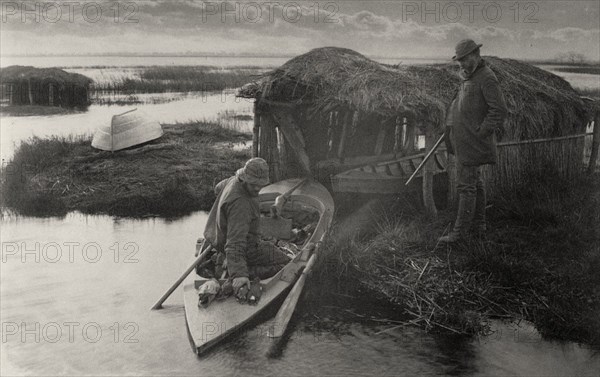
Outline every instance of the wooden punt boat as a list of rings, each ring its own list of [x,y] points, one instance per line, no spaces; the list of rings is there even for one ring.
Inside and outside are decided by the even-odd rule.
[[[238,330],[243,326],[256,317],[291,288],[308,262],[310,255],[317,252],[332,222],[334,207],[333,199],[325,187],[315,181],[307,181],[293,192],[284,207],[283,217],[295,212],[311,212],[318,215],[318,221],[314,230],[301,247],[301,251],[285,267],[272,277],[261,281],[264,288],[262,296],[257,305],[243,305],[237,302],[233,296],[221,301],[214,300],[207,308],[198,307],[198,288],[208,280],[193,273],[187,278],[184,288],[184,301],[186,321],[189,335],[194,349],[197,354],[201,354]],[[274,202],[276,197],[286,192],[300,181],[300,179],[291,179],[278,182],[263,188],[259,195],[261,212],[267,213]]]
[[[164,134],[161,125],[157,122],[152,120],[142,112],[136,109],[134,109],[123,113],[113,116],[110,125],[103,126],[98,128],[95,133],[91,145],[95,148],[108,151],[116,151],[144,143],[159,138]]]
[[[421,153],[387,161],[368,164],[342,172],[331,177],[332,188],[334,192],[341,193],[386,194],[395,194],[401,192],[405,186],[405,183],[422,161],[426,153]],[[434,175],[446,171],[447,160],[445,150],[438,150],[432,158],[434,167]],[[417,176],[422,176],[421,170]]]

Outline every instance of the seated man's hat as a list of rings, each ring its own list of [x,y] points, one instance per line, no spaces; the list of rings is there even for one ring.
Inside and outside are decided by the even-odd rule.
[[[269,168],[267,163],[264,159],[260,158],[252,158],[246,162],[244,167],[237,170],[236,175],[239,179],[245,182],[256,185],[265,186],[269,184]]]

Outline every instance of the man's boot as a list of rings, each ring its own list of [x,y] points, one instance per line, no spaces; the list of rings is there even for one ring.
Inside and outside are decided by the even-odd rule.
[[[459,201],[457,217],[452,231],[447,235],[440,238],[438,242],[443,243],[455,243],[465,239],[470,228],[473,219],[476,202],[476,197],[462,194],[459,197]]]
[[[476,195],[476,203],[474,211],[472,230],[475,237],[479,239],[485,239],[486,235],[487,228],[486,223],[486,195],[484,187],[478,187]]]

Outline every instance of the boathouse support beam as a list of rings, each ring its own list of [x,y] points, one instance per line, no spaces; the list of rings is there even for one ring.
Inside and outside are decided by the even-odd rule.
[[[279,127],[277,127],[277,140],[278,144],[279,164],[279,170],[281,178],[288,178],[288,172],[286,164],[287,158],[288,149],[286,146],[286,142],[284,136]]]
[[[279,144],[277,132],[277,128],[274,124],[270,129],[270,152],[271,182],[278,182],[281,178],[280,169],[280,165]]]
[[[405,139],[404,149],[405,155],[409,155],[413,153],[415,149],[416,125],[412,121],[411,123],[405,122],[406,127],[404,128],[406,131],[404,134],[406,138]]]
[[[258,157],[259,153],[259,143],[260,121],[260,117],[261,115],[256,101],[255,100],[254,107],[254,117],[253,132],[252,157]]]
[[[378,156],[382,154],[384,141],[385,141],[387,130],[387,126],[388,125],[383,122],[382,121],[379,128],[379,132],[377,136],[374,152],[375,153],[373,154]]]
[[[29,103],[30,105],[34,105],[35,103],[33,91],[32,82],[30,78],[28,81],[28,89]]]
[[[394,144],[393,149],[394,157],[397,157],[401,145],[402,147],[403,143],[401,139],[401,130],[402,126],[400,122],[401,117],[397,116],[395,119],[394,138]]]
[[[594,124],[592,145],[589,163],[588,164],[588,174],[593,174],[597,167],[597,162],[600,144],[600,111],[596,111],[594,118]]]
[[[345,148],[348,131],[348,130],[350,126],[350,121],[352,112],[348,111],[344,113],[344,115],[341,135],[337,153],[337,157],[338,157],[341,163],[343,163],[345,152]],[[354,117],[352,117],[353,121]]]
[[[273,109],[272,113],[274,121],[276,123],[286,139],[302,169],[307,174],[311,174],[310,160],[306,152],[304,137],[297,126],[291,114],[277,109]]]

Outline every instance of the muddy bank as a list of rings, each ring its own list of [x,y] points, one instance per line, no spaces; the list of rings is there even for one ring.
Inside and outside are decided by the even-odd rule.
[[[90,137],[72,137],[32,138],[22,143],[17,149],[12,160],[2,168],[2,205],[25,215],[42,216],[59,216],[75,210],[91,214],[105,214],[130,217],[160,216],[177,217],[199,210],[208,210],[214,201],[213,184],[233,174],[250,156],[251,135],[222,128],[218,124],[202,122],[163,125],[165,135],[145,146],[113,153],[94,149],[90,145]]]
[[[68,114],[74,114],[83,112],[87,109],[81,108],[70,108],[50,106],[34,105],[7,105],[5,106],[0,106],[0,117],[29,116],[63,115]]]

